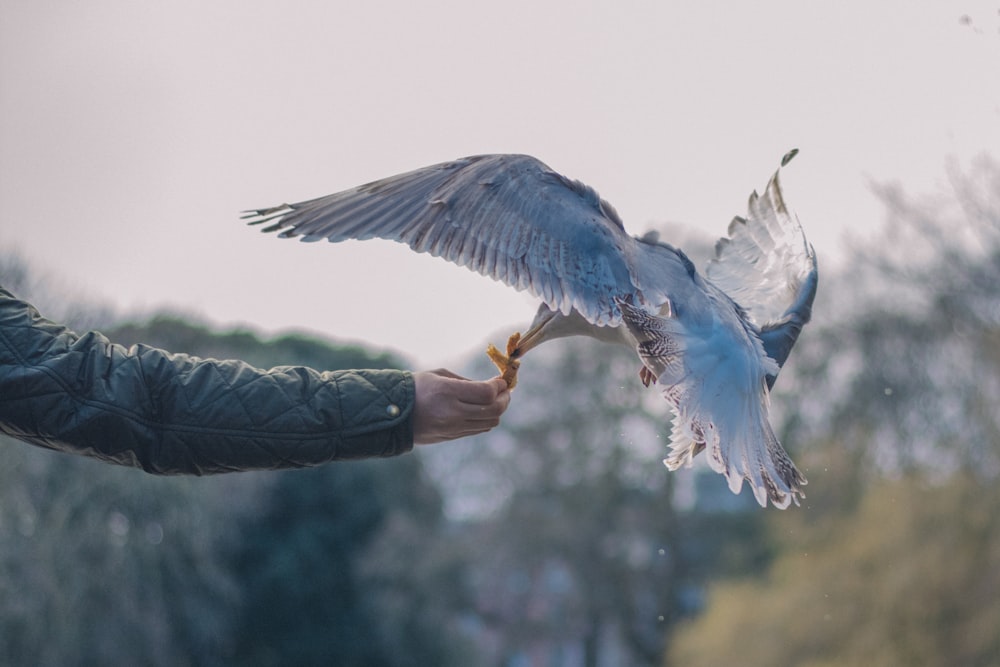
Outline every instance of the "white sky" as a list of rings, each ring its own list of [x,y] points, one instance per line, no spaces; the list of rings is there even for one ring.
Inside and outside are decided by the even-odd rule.
[[[784,177],[785,192],[820,254],[821,268],[837,264],[843,234],[867,235],[880,225],[882,212],[867,187],[871,180],[898,180],[913,193],[931,191],[945,181],[944,161],[1000,150],[1000,3],[977,0],[806,2],[529,1],[309,2],[295,0],[140,3],[121,0],[0,0],[0,248],[16,249],[39,269],[60,276],[73,289],[128,310],[167,307],[197,313],[223,325],[249,324],[268,333],[295,327],[397,350],[422,367],[455,364],[492,337],[527,323],[536,301],[473,273],[388,242],[306,245],[261,234],[238,221],[239,210],[310,198],[431,163],[483,152],[524,152],[599,189],[637,234],[656,222],[681,221],[717,237],[754,188],[761,189],[786,149],[802,149]]]

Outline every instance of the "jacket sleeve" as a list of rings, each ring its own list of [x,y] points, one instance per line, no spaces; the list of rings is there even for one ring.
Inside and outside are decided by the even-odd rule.
[[[313,466],[333,460],[396,455],[412,449],[413,378],[409,372],[392,370],[319,372],[305,367],[279,367],[264,371],[239,361],[204,360],[140,345],[125,349],[93,331],[81,336],[40,316],[34,308],[0,287],[0,432],[43,447],[80,454],[158,474],[197,474]]]

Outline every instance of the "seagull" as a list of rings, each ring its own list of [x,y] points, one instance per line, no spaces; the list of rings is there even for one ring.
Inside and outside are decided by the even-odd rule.
[[[798,505],[807,481],[780,444],[768,420],[769,393],[804,325],[809,321],[818,280],[816,257],[797,218],[784,205],[778,174],[797,151],[787,153],[761,195],[750,195],[746,217],[734,217],[702,275],[683,251],[649,233],[640,237],[629,235],[615,209],[591,187],[555,172],[533,156],[504,154],[478,155],[422,168],[312,200],[243,212],[249,225],[264,224],[263,231],[308,242],[383,239],[405,243],[415,251],[435,255],[538,297],[542,302],[528,330],[510,337],[506,356],[491,346],[488,352],[512,387],[523,355],[544,342],[561,337],[581,335],[630,347],[641,359],[640,380],[647,386],[658,384],[674,415],[666,465],[671,471],[690,464],[704,450],[710,467],[724,476],[735,494],[746,480],[761,507]]]

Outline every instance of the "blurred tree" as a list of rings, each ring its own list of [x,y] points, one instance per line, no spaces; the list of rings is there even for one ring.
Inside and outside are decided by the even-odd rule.
[[[419,458],[410,456],[395,459],[343,463],[314,469],[253,475],[259,507],[255,512],[242,514],[237,523],[238,534],[227,548],[226,565],[242,597],[227,658],[240,665],[328,664],[400,667],[432,664],[445,666],[466,655],[456,627],[461,610],[460,578],[451,573],[459,564],[453,559],[441,563],[433,589],[425,556],[437,550],[445,529],[440,498],[424,475]],[[373,355],[358,347],[335,347],[317,338],[294,334],[263,342],[250,332],[240,331],[218,334],[176,318],[160,317],[145,325],[132,325],[115,330],[116,340],[134,340],[207,357],[236,357],[266,368],[279,363],[311,366],[320,369],[398,367],[398,361],[385,354]]]
[[[904,195],[898,186],[876,186],[876,191],[885,203],[888,221],[884,239],[856,249],[849,274],[827,282],[826,293],[842,296],[825,315],[818,308],[818,326],[801,344],[786,385],[794,394],[793,440],[804,440],[836,432],[841,448],[861,448],[854,456],[873,475],[905,469],[966,470],[992,479],[1000,473],[1000,443],[995,406],[1000,404],[1000,181],[1000,164],[983,156],[965,174],[952,164],[949,170],[953,192],[946,198],[915,198]]]
[[[145,664],[150,665],[212,664],[224,653],[230,615],[239,595],[234,582],[218,561],[218,549],[232,537],[227,508],[219,498],[236,499],[224,480],[158,479],[133,470],[48,452],[3,437],[0,452],[0,663],[29,665]]]
[[[677,549],[676,517],[671,508],[671,482],[655,448],[642,446],[650,442],[663,446],[658,436],[663,421],[644,408],[633,355],[586,340],[565,340],[527,361],[518,390],[518,410],[509,415],[495,438],[513,445],[499,450],[514,491],[502,508],[472,531],[478,608],[485,625],[498,637],[501,661],[523,656],[537,661],[529,664],[608,664],[609,658],[619,664],[646,665],[658,655],[664,627],[673,619]]]
[[[234,543],[230,558],[232,572],[244,597],[234,638],[233,665],[326,665],[399,667],[459,664],[460,646],[455,634],[462,596],[456,591],[460,581],[449,562],[437,570],[426,558],[439,544],[443,527],[439,496],[424,478],[416,456],[380,461],[365,461],[278,473],[271,478],[261,512],[246,516],[240,523],[241,538]]]
[[[376,473],[369,465],[359,464],[281,473],[269,489],[262,513],[246,518],[241,525],[241,539],[233,544],[232,569],[246,597],[240,611],[233,658],[235,664],[252,665],[303,664],[390,665],[374,638],[378,620],[362,591],[357,573],[357,554],[370,539],[382,520],[383,509],[371,488]]]
[[[123,323],[113,328],[114,339],[125,344],[143,343],[177,352],[183,352],[204,358],[235,358],[261,368],[268,368],[278,364],[307,366],[321,371],[351,368],[381,368],[398,367],[402,363],[387,353],[374,353],[358,346],[342,345],[315,336],[302,333],[289,333],[265,341],[249,330],[216,331],[185,316],[160,314],[143,323]]]
[[[454,559],[442,563],[435,590],[418,578],[428,572],[426,566],[405,566],[435,550],[443,526],[440,499],[424,477],[419,457],[341,464],[304,471],[241,474],[203,478],[165,478],[42,450],[5,439],[0,445],[0,664],[46,665],[136,664],[151,665],[277,664],[448,665],[461,646],[437,621],[456,626],[458,595],[436,595],[461,579],[449,573]],[[312,337],[291,335],[262,343],[252,332],[218,333],[175,316],[105,330],[111,339],[125,345],[141,342],[203,357],[242,358],[262,367],[291,363],[325,369],[397,365],[388,355],[372,355],[357,347],[338,348]],[[0,263],[0,284],[37,292],[28,267],[14,258]],[[396,598],[420,600],[426,607],[401,607],[386,591],[391,582]]]
[[[232,509],[219,499],[240,503],[240,492],[225,479],[203,480],[154,478],[139,472],[43,450],[0,437],[0,654],[3,664],[64,665],[115,664],[212,664],[224,653],[231,612],[239,595],[230,576],[221,568],[217,555],[220,545],[232,538],[229,520]],[[98,307],[91,309],[85,299],[62,304],[50,278],[38,277],[15,254],[0,255],[0,283],[20,294],[45,299],[55,312],[86,326],[111,311]]]
[[[889,223],[884,242],[857,250],[850,275],[825,279],[827,293],[851,296],[817,319],[818,328],[802,341],[789,382],[793,393],[786,405],[794,440],[805,443],[811,480],[808,503],[799,511],[766,516],[778,556],[764,576],[716,584],[705,615],[678,633],[665,664],[832,665],[1000,665],[1000,577],[1000,493],[996,484],[1000,468],[1000,310],[1000,164],[983,157],[966,174],[951,166],[953,197],[921,200],[903,195],[897,186],[876,188],[887,207]]]
[[[116,321],[115,312],[111,306],[89,295],[82,294],[76,287],[67,285],[57,277],[40,271],[31,266],[16,252],[0,248],[0,284],[18,297],[26,300],[41,308],[46,316],[80,330],[110,326]]]
[[[1000,503],[1000,489],[962,474],[938,485],[915,475],[893,482],[884,482],[867,493],[856,514],[817,524],[810,522],[805,514],[788,513],[775,519],[787,536],[782,553],[765,578],[717,585],[709,596],[708,612],[678,634],[665,664],[692,667],[730,664],[811,667],[839,665],[988,667],[1000,663]]]
[[[392,461],[393,465],[378,477],[374,491],[384,512],[378,533],[358,551],[359,573],[368,603],[378,616],[376,641],[393,667],[421,667],[425,665],[481,665],[481,657],[466,626],[473,612],[467,574],[471,556],[443,514],[442,497],[423,472],[415,456]]]
[[[487,655],[480,664],[571,665],[650,665],[659,662],[667,629],[698,606],[698,585],[702,567],[727,557],[712,548],[722,541],[717,531],[732,528],[732,515],[679,514],[673,507],[674,481],[692,471],[670,474],[663,465],[670,412],[658,390],[644,390],[637,376],[638,362],[631,352],[587,340],[566,339],[537,350],[524,362],[513,405],[498,429],[461,447],[439,448],[427,455],[438,479],[447,479],[454,514],[470,512],[460,534],[470,561],[467,570],[475,604],[474,633]],[[745,534],[751,539],[753,520],[744,520]],[[486,367],[470,371],[476,377],[490,373]],[[735,561],[742,558],[734,548],[727,553]],[[719,488],[730,494],[720,477]]]

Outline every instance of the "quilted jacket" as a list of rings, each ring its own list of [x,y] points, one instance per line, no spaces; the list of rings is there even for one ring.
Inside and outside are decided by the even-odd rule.
[[[40,316],[35,309],[0,287],[0,432],[37,445],[143,469],[155,474],[197,474],[313,466],[333,460],[397,455],[412,449],[413,378],[409,372],[390,370],[319,372],[302,366],[259,370],[239,361],[204,360],[140,345],[125,348],[92,331],[81,336]]]

